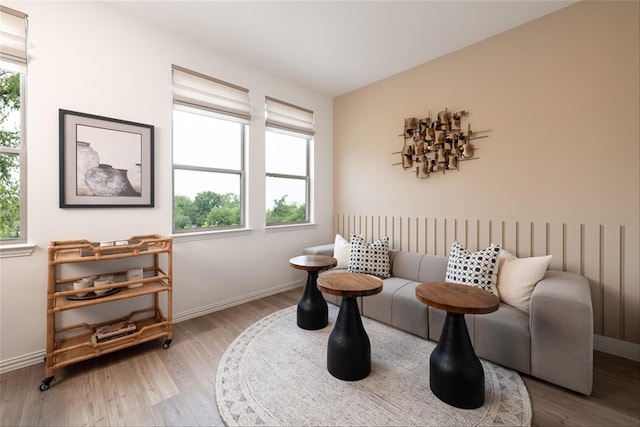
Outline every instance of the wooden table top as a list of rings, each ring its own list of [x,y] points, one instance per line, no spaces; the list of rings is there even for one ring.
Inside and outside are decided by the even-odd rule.
[[[292,268],[308,271],[319,271],[329,269],[337,266],[337,260],[332,257],[324,255],[302,255],[290,259],[289,264]]]
[[[317,281],[318,289],[323,292],[334,295],[345,297],[353,297],[373,295],[382,292],[383,281],[379,278],[368,274],[352,273],[332,273],[320,276]]]
[[[423,303],[430,306],[453,313],[466,314],[484,314],[496,311],[499,307],[499,299],[492,293],[479,288],[467,285],[461,284],[442,282],[430,282],[416,286],[416,298]]]

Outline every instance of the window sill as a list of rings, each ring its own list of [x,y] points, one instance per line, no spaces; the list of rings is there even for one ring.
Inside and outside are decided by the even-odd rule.
[[[308,229],[315,228],[316,224],[314,223],[306,223],[302,224],[296,224],[274,225],[265,227],[265,232],[269,233],[270,232],[281,232],[297,230],[304,229]]]
[[[0,245],[0,258],[20,257],[25,256],[31,256],[36,248],[35,244],[22,243],[20,244]]]
[[[251,234],[254,230],[247,228],[243,229],[236,229],[213,231],[206,231],[183,233],[175,233],[170,235],[174,242],[174,243],[178,243],[216,239],[243,236]],[[306,223],[302,224],[292,224],[269,226],[265,226],[265,232],[269,233],[276,232],[284,232],[305,229],[311,229],[316,227],[316,223]]]
[[[242,236],[250,234],[253,230],[244,228],[242,229],[236,229],[213,231],[206,231],[183,233],[178,233],[170,235],[174,242],[177,243],[196,241]]]

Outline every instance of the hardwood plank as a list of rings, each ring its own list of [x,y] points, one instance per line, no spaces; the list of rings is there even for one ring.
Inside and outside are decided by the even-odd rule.
[[[215,377],[218,364],[228,345],[246,328],[264,316],[297,303],[303,290],[299,288],[175,324],[173,343],[167,351],[162,349],[161,339],[60,369],[50,389],[42,393],[38,388],[44,374],[44,362],[0,375],[0,426],[89,425],[93,426],[148,425],[222,425],[215,401]],[[594,387],[592,396],[584,396],[526,375],[522,376],[532,398],[533,426],[584,425],[640,425],[640,363],[599,352],[594,353]]]
[[[526,375],[521,375],[532,399],[533,419],[533,426],[638,426],[640,421],[640,408],[638,404],[640,400],[640,363],[596,351],[594,355],[594,385],[592,395],[588,397],[562,388]]]

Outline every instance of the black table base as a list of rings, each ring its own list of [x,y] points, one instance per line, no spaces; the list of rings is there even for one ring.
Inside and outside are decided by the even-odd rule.
[[[327,354],[327,369],[335,377],[342,380],[351,381],[359,380],[368,376],[371,370],[371,351],[369,338],[363,326],[356,299],[352,297],[343,297],[339,313],[333,330],[329,336]]]
[[[308,275],[305,289],[302,297],[297,306],[297,324],[300,328],[308,330],[315,330],[324,328],[328,323],[328,306],[322,294],[317,287],[317,283],[318,271],[308,271]]]
[[[430,387],[434,394],[442,401],[456,407],[466,409],[473,409],[482,406],[485,398],[484,373],[482,366],[473,349],[464,318],[464,314],[447,313],[439,342],[436,348],[432,353],[430,359]]]

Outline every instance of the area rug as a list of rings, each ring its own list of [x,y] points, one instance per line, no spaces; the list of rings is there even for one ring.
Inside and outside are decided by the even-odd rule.
[[[485,374],[485,405],[473,410],[459,409],[444,403],[434,396],[429,387],[429,357],[436,344],[364,317],[363,323],[371,342],[371,374],[363,380],[350,382],[334,378],[326,369],[326,350],[328,337],[337,317],[338,307],[329,303],[329,325],[321,330],[309,331],[296,327],[296,306],[284,309],[262,319],[244,331],[227,349],[220,362],[216,377],[216,399],[221,418],[227,425],[276,426],[476,426],[494,425],[527,426],[531,424],[531,408],[529,396],[521,378],[516,372],[481,359]]]

